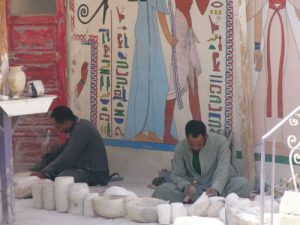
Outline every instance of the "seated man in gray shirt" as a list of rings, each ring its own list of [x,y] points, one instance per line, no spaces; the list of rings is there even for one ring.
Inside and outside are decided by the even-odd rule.
[[[231,193],[235,193],[242,197],[248,197],[251,191],[252,187],[246,178],[242,177],[238,177],[230,162],[230,156],[229,144],[226,138],[218,134],[207,134],[205,125],[202,121],[192,120],[186,124],[185,130],[186,138],[177,145],[175,152],[170,183],[165,183],[157,187],[153,194],[153,197],[171,201],[172,202],[181,202],[192,203],[205,191],[208,196],[215,196],[220,195],[225,196]]]
[[[109,178],[109,172],[107,156],[105,146],[99,132],[96,128],[90,121],[76,117],[71,110],[71,109],[65,106],[58,106],[51,112],[51,118],[56,128],[61,132],[69,134],[69,137],[67,141],[64,145],[56,146],[51,149],[50,153],[43,155],[42,160],[33,167],[31,175],[36,176],[42,179],[47,178],[54,180],[57,176],[70,176],[74,177],[75,182],[84,182],[90,185],[107,185]]]

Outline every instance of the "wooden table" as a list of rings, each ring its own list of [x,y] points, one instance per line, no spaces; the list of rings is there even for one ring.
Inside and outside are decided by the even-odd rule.
[[[18,99],[12,99],[4,101],[0,101],[0,165],[1,187],[2,218],[2,225],[11,224],[14,219],[14,203],[13,180],[14,171],[13,168],[13,157],[12,140],[13,132],[16,126],[18,118],[23,115],[35,114],[40,113],[46,113],[48,110],[52,102],[56,97],[55,95],[44,95],[44,96],[33,98],[22,97]]]

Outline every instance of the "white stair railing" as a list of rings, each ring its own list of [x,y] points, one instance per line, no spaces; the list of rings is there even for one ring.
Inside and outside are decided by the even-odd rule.
[[[261,157],[260,174],[260,198],[261,202],[260,207],[260,225],[264,225],[264,199],[265,191],[264,193],[265,187],[265,152],[266,140],[271,137],[272,139],[272,154],[271,171],[272,169],[271,176],[271,217],[270,224],[273,225],[273,208],[274,194],[275,172],[275,159],[276,147],[275,149],[276,143],[276,133],[278,129],[282,127],[285,123],[289,122],[290,126],[299,126],[300,115],[297,111],[300,111],[300,106],[298,106],[281,121],[262,137]],[[287,139],[287,144],[290,149],[289,158],[289,162],[294,186],[296,193],[298,190],[293,164],[300,164],[300,141],[297,141],[297,137],[294,135],[289,135]]]

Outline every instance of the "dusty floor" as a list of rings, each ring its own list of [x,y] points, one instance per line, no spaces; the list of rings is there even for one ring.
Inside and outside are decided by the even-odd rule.
[[[104,219],[100,217],[90,217],[73,215],[64,213],[60,213],[53,211],[42,210],[34,209],[32,199],[23,199],[21,200],[15,200],[15,220],[14,225],[83,225],[81,224],[92,225],[106,224],[113,225],[129,225],[140,224],[125,218],[119,219]],[[140,197],[148,197],[152,195],[153,189],[146,188],[150,180],[142,179],[130,178],[126,177],[123,181],[112,182],[106,187],[95,187],[91,188],[91,192],[103,192],[107,187],[116,185],[121,186],[127,189],[136,193]],[[156,223],[149,223],[149,225],[154,224]],[[0,222],[2,219],[0,216]]]

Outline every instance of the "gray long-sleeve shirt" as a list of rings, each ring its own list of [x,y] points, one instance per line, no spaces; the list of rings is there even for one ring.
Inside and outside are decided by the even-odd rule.
[[[106,176],[109,176],[109,172],[108,163],[105,146],[100,134],[94,125],[89,121],[84,119],[80,119],[75,123],[73,128],[70,133],[69,138],[67,144],[63,148],[60,154],[47,166],[40,172],[42,172],[51,177],[55,177],[61,172],[65,170],[75,168],[80,169],[84,169],[91,172],[99,173],[99,172]]]
[[[231,165],[230,160],[231,155],[229,148],[229,144],[225,137],[217,134],[209,134],[205,146],[201,149],[199,153],[199,157],[201,169],[201,175],[194,170],[192,162],[193,154],[186,139],[180,142],[177,146],[175,153],[173,164],[173,168],[171,176],[172,181],[176,184],[179,190],[184,190],[185,186],[196,180],[198,184],[205,188],[215,188],[221,194],[230,176],[236,175],[235,171]]]

